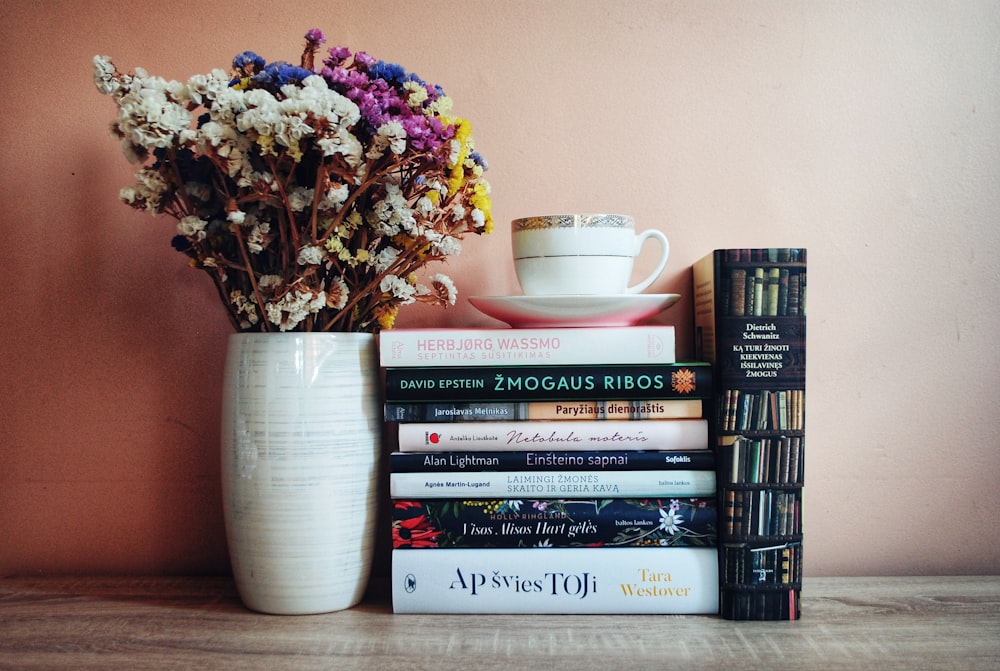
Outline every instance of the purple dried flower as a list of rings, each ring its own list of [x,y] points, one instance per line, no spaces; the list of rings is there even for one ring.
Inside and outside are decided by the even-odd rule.
[[[359,69],[364,70],[368,69],[378,61],[363,51],[360,51],[355,54],[354,60]]]
[[[345,47],[333,47],[328,50],[329,57],[323,62],[328,66],[333,67],[337,66],[344,62],[351,57],[351,53],[349,49]]]
[[[323,33],[320,29],[314,28],[306,32],[305,39],[311,44],[317,44],[317,45],[325,43],[326,39]]]

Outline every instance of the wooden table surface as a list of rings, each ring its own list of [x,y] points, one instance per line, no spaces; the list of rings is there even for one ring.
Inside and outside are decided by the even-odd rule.
[[[800,622],[733,622],[707,616],[505,616],[393,615],[387,599],[378,594],[351,610],[312,616],[267,616],[244,609],[229,578],[90,578],[0,578],[0,668],[145,669],[149,668],[272,669],[354,669],[407,671],[425,669],[546,669],[630,671],[636,669],[950,669],[954,671],[1000,668],[1000,577],[816,578],[805,580]]]

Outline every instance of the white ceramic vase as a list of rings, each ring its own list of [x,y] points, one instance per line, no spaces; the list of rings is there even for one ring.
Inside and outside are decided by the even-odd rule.
[[[268,333],[231,335],[228,343],[222,421],[222,483],[226,529],[232,568],[241,599],[249,609],[272,614],[308,614],[342,610],[360,602],[369,579],[377,530],[378,475],[382,418],[378,388],[378,363],[374,335],[353,333]]]

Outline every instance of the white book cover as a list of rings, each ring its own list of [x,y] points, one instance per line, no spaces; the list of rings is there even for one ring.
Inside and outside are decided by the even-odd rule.
[[[380,366],[385,367],[525,365],[558,365],[675,363],[675,330],[672,324],[617,327],[494,329],[390,329],[379,334]]]
[[[419,451],[550,450],[675,450],[708,449],[708,421],[703,419],[678,419],[673,420],[639,420],[627,422],[610,422],[601,420],[557,421],[466,422],[460,423],[406,423],[398,425],[399,451]]]
[[[672,547],[668,548],[528,548],[506,549],[398,549],[392,551],[392,600],[395,613],[481,613],[600,614],[717,614],[719,605],[718,556],[716,547]]]
[[[505,498],[526,496],[618,498],[627,497],[702,497],[714,495],[716,491],[716,475],[714,470],[636,470],[632,471],[529,471],[475,472],[390,472],[390,497],[395,498],[421,499],[426,498]]]

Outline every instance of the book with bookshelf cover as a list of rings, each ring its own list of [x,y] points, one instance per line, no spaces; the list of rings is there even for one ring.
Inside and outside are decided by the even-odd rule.
[[[483,471],[475,473],[463,472],[391,472],[389,478],[389,493],[391,498],[445,498],[543,496],[600,496],[604,497],[677,496],[697,497],[714,495],[716,490],[716,475],[715,470],[679,470],[562,471]]]
[[[569,451],[590,450],[682,450],[705,449],[709,447],[708,419],[679,419],[675,420],[640,420],[629,422],[585,421],[565,422],[557,421],[524,422],[404,423],[398,425],[398,450],[403,452],[535,450],[546,449]]]
[[[388,422],[432,422],[497,421],[598,420],[621,421],[645,419],[679,419],[703,417],[703,399],[670,399],[607,400],[579,401],[531,401],[527,402],[509,401],[432,401],[388,402],[384,403],[384,419]]]
[[[393,498],[393,549],[447,550],[455,548],[610,547],[649,547],[662,549],[692,546],[717,547],[717,503],[713,493],[703,497],[674,496],[627,498],[609,498],[597,497],[474,499],[449,498],[431,499]]]
[[[602,364],[553,366],[464,366],[387,368],[385,372],[385,401],[480,401],[495,400],[512,401],[625,400],[653,398],[670,399],[708,399],[712,392],[712,368],[707,363],[699,361],[684,363],[663,363],[606,365]]]
[[[710,442],[717,455],[718,493],[720,504],[720,613],[727,618],[743,620],[779,620],[800,618],[801,575],[803,530],[801,518],[805,447],[807,254],[803,248],[718,249],[693,264],[696,357],[712,363],[715,387],[711,407],[705,410],[710,423]]]
[[[394,473],[420,472],[425,473],[472,473],[498,471],[537,471],[556,470],[563,471],[672,470],[716,470],[716,461],[714,452],[708,449],[666,451],[651,450],[637,451],[628,450],[584,451],[502,451],[480,452],[459,451],[449,452],[407,452],[395,451],[389,454],[389,470]]]
[[[675,362],[675,328],[671,325],[643,325],[624,327],[490,329],[434,328],[392,329],[379,333],[380,366],[385,367],[561,365],[671,363]]]
[[[716,547],[664,547],[595,548],[477,548],[430,551],[411,549],[395,549],[391,551],[392,599],[394,613],[596,614],[717,614],[719,610],[719,565]]]

